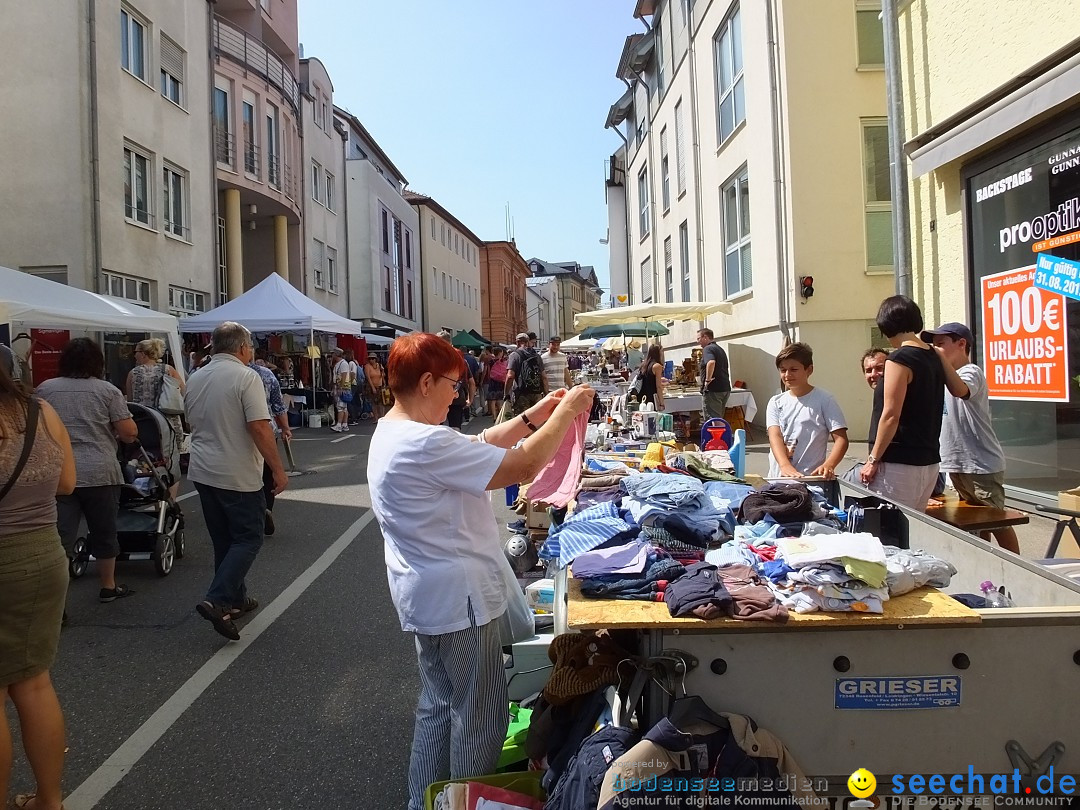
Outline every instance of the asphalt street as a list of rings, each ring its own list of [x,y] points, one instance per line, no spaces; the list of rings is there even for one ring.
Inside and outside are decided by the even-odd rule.
[[[371,425],[363,425],[342,436],[327,430],[297,429],[293,447],[298,469],[274,509],[278,530],[265,543],[249,577],[249,593],[260,601],[261,608],[240,624],[241,643],[228,643],[194,612],[212,574],[212,553],[196,495],[181,501],[187,520],[187,554],[167,577],[158,577],[151,562],[118,563],[117,578],[135,589],[134,597],[99,605],[95,566],[69,586],[68,620],[52,674],[67,722],[69,749],[64,778],[67,810],[111,810],[213,808],[396,808],[407,804],[406,776],[414,706],[419,687],[412,637],[401,632],[389,595],[378,526],[372,518],[365,473]],[[13,793],[33,787],[16,730]],[[477,431],[491,422],[484,417],[465,429]],[[185,481],[180,496],[193,490]]]

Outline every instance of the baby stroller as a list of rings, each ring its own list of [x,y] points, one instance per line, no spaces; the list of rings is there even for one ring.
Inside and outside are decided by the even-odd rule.
[[[118,456],[125,482],[121,490],[119,510],[117,520],[117,538],[120,550],[117,560],[152,560],[159,575],[166,576],[171,572],[175,559],[183,558],[185,551],[184,520],[180,506],[169,497],[169,488],[179,477],[179,461],[173,429],[163,415],[154,409],[134,403],[127,404],[138,429],[138,440],[131,444],[119,443]],[[91,558],[86,537],[79,537],[75,542],[69,568],[70,577],[77,578],[84,574]]]

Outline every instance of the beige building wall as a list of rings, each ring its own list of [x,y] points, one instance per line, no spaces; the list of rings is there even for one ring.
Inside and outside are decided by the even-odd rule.
[[[1080,38],[1080,18],[1073,7],[1058,0],[1024,0],[1022,16],[1016,17],[1016,0],[993,0],[987,4],[968,0],[914,0],[899,13],[906,136],[908,140],[929,131],[1029,72],[1031,68]],[[1000,138],[923,176],[909,178],[914,294],[928,322],[967,321],[969,317],[962,196],[961,166],[1001,144],[1006,138]]]
[[[419,218],[419,233],[421,253],[421,288],[423,297],[424,329],[430,332],[446,329],[452,332],[460,330],[481,332],[482,318],[480,259],[480,240],[474,238],[430,206],[422,203],[412,205]]]

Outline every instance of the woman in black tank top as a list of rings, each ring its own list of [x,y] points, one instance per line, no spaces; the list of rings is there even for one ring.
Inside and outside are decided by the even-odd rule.
[[[647,402],[652,403],[657,411],[663,410],[663,395],[661,382],[663,368],[660,345],[652,344],[649,348],[638,372],[642,379],[641,395],[640,399],[642,403]]]

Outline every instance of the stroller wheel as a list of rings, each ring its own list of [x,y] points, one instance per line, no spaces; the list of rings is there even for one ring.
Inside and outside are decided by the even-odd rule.
[[[175,558],[175,546],[173,536],[168,534],[163,533],[158,535],[155,550],[154,562],[156,570],[160,576],[166,576],[171,572]]]
[[[184,530],[182,526],[178,526],[175,532],[174,540],[175,556],[177,560],[183,558],[186,551],[186,542]]]
[[[75,579],[79,578],[86,572],[89,562],[89,550],[87,540],[82,537],[78,537],[73,545],[72,552],[72,557],[69,562],[69,574],[70,578]]]

